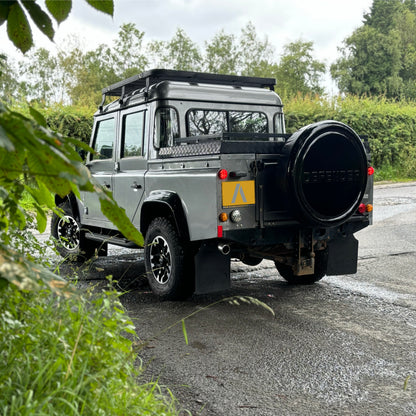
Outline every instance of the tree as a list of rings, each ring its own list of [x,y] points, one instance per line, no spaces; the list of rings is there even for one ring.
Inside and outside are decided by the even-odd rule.
[[[239,54],[235,36],[226,34],[223,29],[216,34],[210,42],[205,42],[205,47],[204,70],[211,73],[228,74],[237,74],[238,66]]]
[[[19,98],[21,94],[19,82],[17,80],[15,74],[18,72],[13,61],[5,54],[0,54],[0,101],[10,104],[15,100]]]
[[[23,94],[28,101],[35,101],[44,105],[51,102],[58,102],[63,103],[66,90],[66,78],[58,61],[57,57],[45,48],[39,48],[28,52],[26,59],[19,63],[20,70],[24,80],[21,84]]]
[[[142,72],[148,64],[148,60],[145,54],[143,53],[144,49],[143,40],[145,33],[138,30],[134,23],[128,23],[126,24],[122,24],[118,33],[118,37],[114,43],[114,48],[109,51],[109,55],[114,59],[111,62],[112,67],[117,76],[121,79],[127,78]]]
[[[104,44],[99,45],[96,49],[85,52],[77,45],[73,49],[69,48],[62,49],[58,55],[59,60],[58,63],[66,72],[70,74],[71,82],[67,84],[68,93],[73,104],[90,106],[99,104],[101,100],[101,90],[105,87],[121,80],[142,72],[148,64],[148,60],[145,51],[143,42],[144,36],[144,32],[139,31],[133,23],[128,23],[121,26],[117,37],[111,46]]]
[[[262,42],[258,37],[256,30],[253,24],[250,21],[241,31],[240,43],[238,48],[239,64],[239,72],[241,75],[252,76],[263,76],[267,73],[271,72],[273,65],[272,59],[274,51],[267,38],[267,36]]]
[[[111,49],[105,44],[101,44],[95,50],[84,52],[78,49],[71,51],[67,58],[70,62],[71,55],[75,60],[72,69],[68,69],[72,72],[72,83],[68,87],[68,94],[71,98],[71,102],[75,105],[90,106],[95,106],[99,104],[101,100],[101,89],[122,79],[115,72],[112,61],[113,57],[111,53]]]
[[[154,41],[149,44],[148,50],[155,66],[177,70],[190,71],[197,71],[201,69],[201,62],[202,58],[197,45],[190,39],[183,29],[178,28],[173,38],[169,41]]]
[[[313,58],[313,42],[304,42],[300,40],[284,46],[284,52],[276,69],[275,75],[277,80],[279,91],[290,96],[300,93],[303,95],[310,93],[315,94],[319,94],[323,93],[323,89],[320,85],[320,80],[326,69],[325,64]]]
[[[344,40],[344,46],[338,49],[342,55],[331,67],[331,74],[338,84],[339,89],[343,92],[357,94],[384,95],[389,98],[416,98],[416,55],[415,51],[416,31],[416,5],[414,0],[374,0],[369,13],[364,15],[364,21],[362,26],[353,32],[353,34]]]
[[[402,11],[402,0],[374,0],[370,9],[370,13],[364,13],[364,26],[374,27],[376,30],[388,36],[391,30],[395,28],[394,22],[396,15]]]

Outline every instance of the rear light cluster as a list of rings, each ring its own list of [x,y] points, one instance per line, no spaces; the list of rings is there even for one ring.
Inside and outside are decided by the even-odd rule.
[[[371,204],[367,204],[361,203],[356,211],[361,214],[369,213],[373,211],[373,205]],[[372,176],[373,175],[375,171],[373,167],[371,166],[369,166],[367,172],[368,172],[368,176]]]
[[[218,217],[219,221],[219,222],[223,223],[228,221],[229,220],[234,223],[239,223],[242,221],[242,217],[241,212],[237,209],[235,209],[228,214],[225,212],[221,212]],[[224,180],[228,178],[229,174],[227,170],[225,169],[220,169],[217,175],[220,180]],[[223,235],[223,229],[222,225],[218,225],[217,230],[217,237],[222,239]]]
[[[357,211],[361,214],[368,212],[368,213],[373,211],[373,205],[371,204],[367,204],[361,203],[359,206]]]

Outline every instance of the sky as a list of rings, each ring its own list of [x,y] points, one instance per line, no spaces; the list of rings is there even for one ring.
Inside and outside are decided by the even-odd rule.
[[[222,29],[228,34],[234,34],[238,37],[248,22],[252,22],[261,41],[267,37],[274,48],[276,59],[283,53],[283,46],[296,40],[312,41],[316,59],[324,62],[328,66],[336,60],[339,55],[337,48],[341,46],[344,39],[362,24],[364,13],[369,11],[373,0],[165,0],[161,1],[151,0],[114,0],[115,6],[113,18],[95,10],[83,0],[74,0],[70,17],[57,28],[55,39],[56,44],[61,44],[72,33],[77,34],[86,50],[93,49],[101,43],[109,43],[116,38],[120,25],[124,23],[135,23],[137,28],[145,33],[145,40],[170,40],[178,28],[183,29],[189,37],[201,47]],[[0,50],[11,56],[18,57],[18,53],[7,37],[5,23],[0,28]],[[54,45],[39,31],[34,30],[35,46],[53,49]],[[333,88],[327,80],[326,85],[327,89]]]

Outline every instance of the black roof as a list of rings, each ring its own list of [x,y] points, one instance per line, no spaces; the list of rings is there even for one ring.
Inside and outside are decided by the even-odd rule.
[[[222,85],[226,85],[238,87],[258,87],[262,88],[267,87],[273,91],[276,83],[275,78],[267,78],[227,75],[186,71],[181,71],[161,69],[152,69],[126,79],[103,89],[102,92],[103,96],[116,96],[121,97],[141,88],[150,86],[155,83],[162,81],[178,81],[192,83],[198,83]]]

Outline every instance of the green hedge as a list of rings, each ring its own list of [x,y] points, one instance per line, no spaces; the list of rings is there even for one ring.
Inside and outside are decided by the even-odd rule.
[[[327,99],[320,97],[300,97],[290,99],[284,103],[284,107],[287,133],[291,133],[306,125],[318,121],[330,119],[341,121],[352,127],[358,134],[368,136],[373,159],[373,163],[376,168],[387,167],[394,167],[400,170],[403,177],[416,177],[416,103],[402,102],[393,102],[383,99],[348,97],[344,99]],[[49,126],[62,134],[89,142],[95,108],[56,107],[43,111]]]
[[[358,134],[368,136],[374,166],[378,168],[383,167],[393,167],[400,168],[403,177],[416,177],[416,103],[400,102],[391,102],[384,99],[377,99],[350,97],[343,99],[337,99],[331,100],[319,98],[299,98],[288,100],[285,106],[286,127],[288,132],[291,133],[306,125],[320,120],[331,119],[341,121],[353,128]]]
[[[65,107],[54,107],[43,112],[49,127],[53,130],[57,131],[63,135],[79,139],[86,143],[89,143],[92,129],[94,109],[87,108]]]

